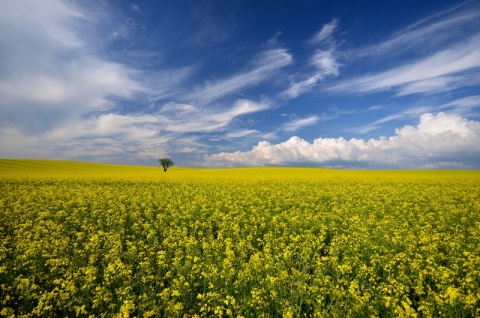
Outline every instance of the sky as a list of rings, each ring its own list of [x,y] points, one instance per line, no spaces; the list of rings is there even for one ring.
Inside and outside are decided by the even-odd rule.
[[[158,165],[158,159],[168,157],[179,167],[293,166],[374,169],[480,169],[480,1],[404,0],[329,1],[239,0],[81,0],[17,0],[0,2],[0,158],[59,159],[140,165]]]

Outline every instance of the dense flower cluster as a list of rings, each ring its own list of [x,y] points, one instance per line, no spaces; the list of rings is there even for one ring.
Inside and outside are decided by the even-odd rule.
[[[132,317],[362,317],[371,316],[394,317],[463,317],[480,316],[480,172],[368,172],[270,168],[266,169],[208,170],[172,170],[158,179],[92,178],[2,177],[0,188],[0,316],[65,316]]]

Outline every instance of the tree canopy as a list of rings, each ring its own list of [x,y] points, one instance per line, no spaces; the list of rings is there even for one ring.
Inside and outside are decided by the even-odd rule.
[[[165,173],[169,167],[174,165],[174,162],[168,158],[161,158],[160,160],[159,158],[160,165],[163,167],[164,171]]]

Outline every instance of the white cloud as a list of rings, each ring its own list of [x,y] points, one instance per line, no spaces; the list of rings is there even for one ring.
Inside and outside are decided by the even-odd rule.
[[[273,48],[279,45],[279,41],[278,39],[282,34],[282,32],[281,31],[277,31],[265,44],[262,44],[267,47],[273,47]]]
[[[224,129],[238,117],[268,109],[271,105],[267,102],[256,103],[245,99],[237,101],[227,107],[200,106],[193,104],[168,103],[153,113],[141,113],[141,109],[147,108],[151,112],[159,99],[178,94],[172,91],[189,77],[192,71],[190,67],[155,72],[139,71],[119,62],[112,62],[103,57],[102,39],[96,37],[98,26],[102,24],[95,15],[71,3],[60,0],[53,0],[46,3],[27,0],[1,3],[0,26],[3,31],[0,36],[0,116],[0,157],[10,157],[88,159],[112,162],[127,160],[155,158],[167,152],[189,153],[209,148],[190,133],[208,133]],[[247,82],[249,74],[258,81],[266,80],[277,69],[291,62],[291,57],[287,50],[268,50],[259,55],[250,71],[243,75],[208,87],[225,93],[251,84]],[[137,99],[136,111],[129,110],[129,102]]]
[[[142,12],[139,6],[133,3],[130,3],[130,9],[133,11],[138,12]]]
[[[404,119],[407,118],[417,118],[422,114],[431,111],[432,107],[425,106],[421,107],[416,107],[408,109],[389,115],[383,117],[375,121],[362,126],[349,129],[347,131],[351,132],[360,133],[367,133],[374,130],[381,128],[383,124],[391,121]]]
[[[361,63],[370,63],[380,71],[382,64],[391,65],[393,59],[403,62],[397,66],[375,73],[343,81],[333,85],[329,90],[344,93],[367,93],[394,90],[397,96],[403,96],[415,94],[435,94],[454,90],[462,87],[479,85],[480,51],[480,35],[479,31],[480,23],[480,12],[478,3],[467,1],[442,12],[437,13],[424,19],[420,20],[401,30],[385,41],[370,46],[362,47],[343,52],[343,56],[351,63],[360,59],[369,58],[369,62],[362,59]]]
[[[205,162],[211,165],[237,166],[248,165],[281,165],[294,163],[326,165],[344,162],[348,162],[352,165],[366,163],[373,167],[378,166],[382,167],[387,166],[401,168],[428,167],[453,162],[458,166],[465,168],[471,165],[478,168],[478,163],[480,159],[480,122],[465,119],[459,116],[442,113],[435,115],[428,113],[421,116],[417,126],[406,126],[396,130],[396,135],[388,138],[371,139],[367,141],[362,139],[326,138],[319,138],[310,143],[298,137],[293,137],[281,144],[271,144],[265,141],[261,142],[250,151],[244,152],[222,153],[206,156]]]
[[[254,102],[248,99],[232,100],[232,94],[250,93],[247,89],[275,80],[293,61],[290,51],[278,47],[278,33],[262,47],[263,52],[254,57],[247,67],[231,76],[195,85],[188,81],[199,66],[157,70],[170,56],[168,41],[162,42],[162,51],[152,50],[158,43],[142,48],[145,38],[134,39],[140,32],[140,21],[123,16],[121,11],[107,11],[108,3],[100,3],[92,9],[82,2],[52,0],[45,3],[33,0],[5,1],[0,4],[0,133],[0,157],[87,158],[105,161],[114,161],[121,156],[125,158],[154,158],[166,152],[193,153],[210,148],[200,141],[224,133],[219,140],[238,138],[235,142],[246,142],[255,138],[276,138],[278,132],[293,132],[328,119],[324,115],[295,119],[280,126],[268,133],[243,127],[240,117],[275,108],[269,101]],[[374,57],[403,50],[427,41],[429,48],[443,42],[443,49],[413,63],[374,74],[339,83],[333,90],[361,93],[393,89],[398,96],[444,91],[479,83],[480,38],[477,31],[479,11],[464,12],[458,15],[436,16],[411,26],[380,45],[364,48],[364,56]],[[292,76],[290,86],[278,95],[286,99],[294,98],[319,86],[324,81],[340,76],[340,57],[349,56],[339,51],[335,39],[340,24],[335,18],[309,40],[311,55],[299,67],[304,70],[303,74]],[[295,139],[279,145],[263,145],[257,149],[272,153],[272,161],[284,162],[279,147],[298,159],[314,157],[309,142]],[[213,42],[229,37],[228,30],[198,12],[197,21],[206,22],[187,42],[194,40]],[[478,106],[478,96],[470,96],[440,106],[441,110],[463,114]],[[328,141],[333,145],[345,145],[355,163],[360,160],[357,154],[362,146],[370,149],[375,141],[343,140],[339,138]],[[413,114],[393,114],[356,130],[374,130],[386,122],[398,119],[412,118]],[[134,3],[127,3],[124,13],[139,18],[140,7]],[[458,37],[459,30],[465,30],[466,23],[471,25],[468,37]],[[133,44],[131,51],[120,52],[119,46]],[[337,147],[338,159],[350,158]],[[178,56],[173,64],[180,63],[184,57]],[[443,158],[443,163],[454,162],[449,158]],[[398,135],[389,139],[401,139],[407,137]],[[318,143],[327,143],[328,139],[319,139]],[[260,163],[269,163],[267,159],[258,159]],[[268,95],[270,86],[262,92]],[[453,38],[455,45],[447,45]],[[298,152],[292,147],[298,144]]]
[[[185,67],[177,69],[161,71],[157,71],[148,75],[149,76],[144,75],[147,79],[149,83],[149,89],[148,93],[150,97],[157,100],[175,96],[178,92],[178,87],[181,87],[185,81],[189,78],[194,71],[194,67]]]
[[[260,134],[257,136],[267,140],[274,139],[278,138],[278,133],[283,132],[292,132],[300,130],[306,127],[314,125],[320,122],[327,121],[338,117],[338,113],[329,114],[323,113],[319,115],[312,115],[302,118],[297,118],[297,114],[282,114],[283,117],[289,116],[292,119],[282,124],[276,129],[272,131]]]
[[[230,132],[225,135],[226,138],[242,138],[244,137],[258,134],[260,132],[257,130],[250,129],[246,130],[242,130]]]
[[[128,114],[124,115],[111,113],[98,116],[77,124],[70,125],[68,129],[61,129],[51,134],[69,134],[62,136],[72,139],[83,137],[108,137],[117,138],[122,137],[125,141],[143,140],[146,138],[155,138],[159,135],[177,133],[181,134],[190,133],[206,133],[218,130],[224,128],[232,122],[237,117],[268,109],[269,103],[257,103],[247,100],[238,100],[231,108],[214,110],[210,109],[205,109],[189,104],[181,104],[169,103],[163,106],[163,108],[155,114]]]
[[[150,123],[145,125],[144,118],[129,118],[111,114],[81,122],[78,122],[67,126],[57,127],[48,132],[40,134],[27,134],[17,128],[7,128],[1,129],[2,138],[0,140],[1,157],[8,158],[28,158],[83,159],[107,162],[124,162],[129,160],[148,159],[158,158],[167,148],[168,143],[174,136],[157,134],[158,130]],[[179,143],[177,139],[175,144]]]
[[[315,124],[321,120],[320,116],[314,115],[313,115],[306,118],[303,118],[295,119],[282,125],[282,130],[290,132],[292,132],[311,125]]]
[[[48,130],[54,125],[92,111],[103,110],[107,107],[112,107],[112,98],[129,98],[138,92],[144,92],[148,90],[139,80],[139,73],[124,65],[102,59],[97,51],[96,43],[100,43],[92,31],[96,18],[87,14],[81,8],[59,0],[53,0],[46,3],[28,0],[23,1],[9,1],[2,3],[0,13],[0,27],[2,31],[0,38],[0,96],[0,123],[7,125],[19,125],[24,129],[36,132]]]
[[[311,75],[305,79],[300,81],[295,81],[291,83],[289,88],[280,93],[280,97],[287,99],[291,99],[295,98],[304,93],[309,91],[323,78],[321,74],[315,74]]]
[[[329,23],[324,25],[320,31],[308,42],[313,45],[318,45],[322,44],[322,47],[327,47],[327,49],[317,49],[310,59],[309,64],[315,68],[315,70],[292,80],[289,87],[279,94],[280,97],[286,99],[292,99],[297,97],[304,93],[311,91],[318,83],[330,77],[335,77],[339,75],[340,64],[335,57],[336,51],[336,44],[333,38],[333,34],[338,25],[338,20],[334,19]]]
[[[236,118],[240,116],[250,114],[269,109],[271,106],[269,102],[262,102],[258,103],[244,99],[236,101],[232,108],[224,109],[215,109],[211,107],[204,107],[187,104],[167,103],[159,112],[157,117],[159,124],[161,124],[163,130],[167,131],[180,133],[199,132],[210,132],[224,128]]]
[[[280,69],[292,63],[292,55],[285,49],[271,49],[263,52],[258,56],[256,58],[252,69],[246,72],[233,76],[229,78],[216,81],[212,83],[208,83],[201,87],[197,87],[194,92],[185,96],[183,100],[197,100],[205,102],[210,102],[225,96],[239,91],[244,88],[254,86],[270,78]]]
[[[84,48],[88,44],[72,30],[80,24],[89,20],[88,15],[83,13],[79,8],[71,4],[67,5],[62,1],[50,1],[47,3],[39,3],[33,0],[4,2],[1,4],[2,10],[0,10],[0,25],[3,31],[0,40],[2,44],[8,43],[12,49],[21,49],[27,41],[38,48],[43,49],[47,46],[56,46],[60,48]],[[30,53],[20,50],[16,52],[20,54],[19,59],[24,54]]]
[[[304,79],[299,81],[295,81],[291,83],[289,88],[280,93],[280,97],[287,99],[291,99],[295,98],[304,93],[309,91],[313,88],[320,82],[325,79],[329,77],[335,77],[339,75],[339,70],[340,64],[338,63],[333,55],[334,53],[333,49],[329,51],[325,51],[317,50],[310,60],[310,64],[314,66],[316,69],[313,73],[309,75]]]
[[[159,156],[168,149],[172,152],[187,153],[205,149],[206,145],[186,135],[190,133],[208,133],[225,129],[238,117],[265,110],[271,106],[268,102],[257,103],[247,100],[238,100],[230,107],[226,109],[201,108],[194,105],[170,103],[163,106],[157,113],[145,114],[122,114],[108,113],[90,117],[84,120],[69,121],[51,128],[48,132],[33,134],[28,134],[17,128],[9,127],[0,127],[0,157],[23,157],[79,159],[86,157],[97,157],[96,160],[114,162],[118,155],[140,159],[151,159]],[[256,132],[254,131],[244,131],[243,136]],[[229,137],[242,137],[238,135]]]
[[[439,106],[424,106],[409,108],[403,110],[383,117],[370,123],[359,127],[355,127],[347,130],[348,132],[361,133],[366,133],[381,128],[383,124],[391,121],[409,119],[417,118],[422,114],[436,110],[434,109],[439,109],[447,113],[452,113],[454,114],[472,117],[479,115],[471,111],[472,109],[480,107],[480,95],[476,95],[472,96],[469,96],[454,100]],[[368,110],[374,110],[378,107],[372,107]]]
[[[439,77],[430,78],[425,80],[421,80],[410,83],[404,85],[396,95],[399,96],[404,96],[413,94],[424,93],[435,93],[447,91],[457,88],[461,86],[468,86],[469,83],[461,76],[457,77],[453,76],[437,76]]]
[[[325,51],[317,50],[313,57],[311,59],[311,64],[317,67],[319,73],[323,76],[338,76],[340,64],[336,60],[333,55],[333,51]]]
[[[404,115],[400,113],[401,114],[394,114],[386,116],[375,121],[359,127],[352,128],[348,130],[350,132],[361,133],[361,134],[369,132],[380,128],[384,123],[404,118]]]
[[[398,67],[373,75],[369,75],[344,81],[330,87],[329,90],[338,92],[365,93],[395,89],[399,90],[399,95],[405,95],[418,92],[425,92],[436,91],[440,87],[444,87],[450,76],[456,76],[458,81],[461,72],[474,70],[480,67],[480,35],[477,35],[448,49],[443,50],[421,60],[416,62]]]
[[[477,5],[472,3],[466,6],[464,4],[454,7],[444,12],[441,12],[416,22],[393,35],[391,38],[381,43],[357,49],[349,52],[349,56],[354,59],[369,57],[374,58],[382,58],[385,56],[397,55],[416,48],[423,50],[434,48],[441,46],[448,46],[462,38],[472,30],[475,30],[475,25],[479,25],[480,12]]]
[[[322,27],[308,42],[313,45],[319,44],[326,41],[330,41],[332,35],[336,30],[338,26],[338,19],[333,19],[332,21],[322,26]]]
[[[448,103],[444,104],[440,106],[441,109],[455,107],[453,108],[461,109],[468,108],[466,109],[480,107],[480,95],[475,95],[473,96],[469,96],[454,100]]]

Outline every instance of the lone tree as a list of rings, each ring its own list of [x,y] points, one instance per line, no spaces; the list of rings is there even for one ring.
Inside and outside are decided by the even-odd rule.
[[[165,173],[169,167],[174,165],[174,162],[172,161],[168,158],[161,158],[163,159],[159,159],[160,165],[163,167],[164,171]]]

